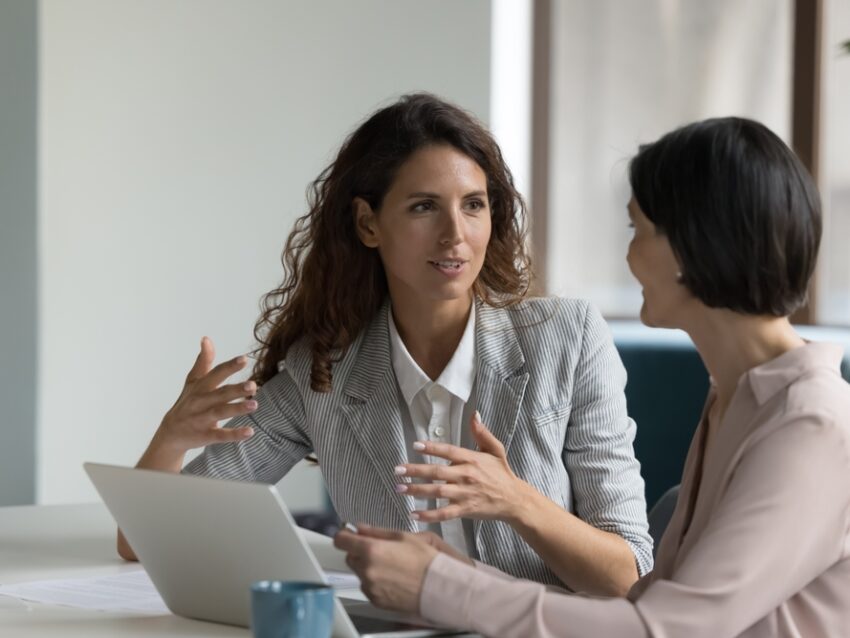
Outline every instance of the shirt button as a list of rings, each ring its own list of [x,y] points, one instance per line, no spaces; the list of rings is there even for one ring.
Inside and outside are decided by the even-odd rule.
[[[441,438],[443,437],[445,433],[445,429],[441,426],[438,426],[434,427],[433,432],[434,436]]]

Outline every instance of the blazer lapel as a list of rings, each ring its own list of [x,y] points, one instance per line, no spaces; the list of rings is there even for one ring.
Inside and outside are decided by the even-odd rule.
[[[492,307],[480,302],[477,308],[476,359],[476,378],[473,394],[483,422],[508,452],[514,435],[529,375],[525,370],[525,360],[507,310]],[[480,539],[481,528],[488,525],[487,521],[475,520],[473,524],[475,540],[479,555],[484,556],[483,548]]]
[[[525,369],[525,360],[507,310],[491,307],[480,302],[477,311],[478,320],[476,340],[476,379],[473,394],[483,421],[494,435],[501,441],[507,451],[510,447],[529,376]]]
[[[407,462],[407,452],[399,406],[398,391],[391,359],[388,326],[388,306],[386,302],[365,334],[358,353],[357,360],[344,388],[348,403],[341,406],[345,419],[380,480],[387,490],[387,496],[393,503],[401,518],[402,526],[413,532],[415,523],[409,519],[409,513],[415,509],[413,497],[406,495],[396,495],[394,489],[397,482],[393,467]],[[381,498],[378,494],[370,498]]]

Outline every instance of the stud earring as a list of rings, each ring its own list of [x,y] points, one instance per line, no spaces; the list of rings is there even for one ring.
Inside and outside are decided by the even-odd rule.
[[[676,274],[676,280],[678,283],[682,283],[684,278],[683,274],[681,271],[677,271]]]

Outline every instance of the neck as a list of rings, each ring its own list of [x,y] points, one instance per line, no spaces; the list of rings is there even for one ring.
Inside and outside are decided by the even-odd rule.
[[[796,333],[787,318],[768,317],[744,315],[727,310],[711,309],[691,326],[685,328],[695,345],[716,386],[718,405],[727,406],[735,392],[740,378],[751,369],[772,360],[788,351],[801,346],[805,343]]]
[[[463,335],[471,311],[472,297],[442,301],[438,303],[423,299],[407,300],[396,299],[391,296],[393,316],[397,330],[409,353],[424,372],[433,380],[437,378],[451,359]]]

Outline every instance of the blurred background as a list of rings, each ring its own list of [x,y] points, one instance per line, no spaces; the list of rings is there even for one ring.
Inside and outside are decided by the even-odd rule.
[[[407,91],[430,90],[475,112],[494,132],[532,209],[532,246],[543,291],[592,299],[610,319],[636,318],[641,297],[627,270],[626,163],[638,146],[677,126],[709,116],[738,115],[760,119],[796,149],[817,178],[825,202],[826,234],[810,305],[796,318],[803,323],[850,325],[850,56],[841,47],[850,37],[850,3],[846,0],[382,0],[0,0],[0,405],[0,505],[94,501],[97,497],[80,468],[84,460],[133,465],[179,392],[203,334],[215,340],[220,360],[251,350],[260,296],[281,280],[280,251],[295,218],[305,212],[305,187],[333,157],[344,136],[374,110]],[[301,464],[280,484],[292,509],[321,508],[324,499],[319,469]]]

